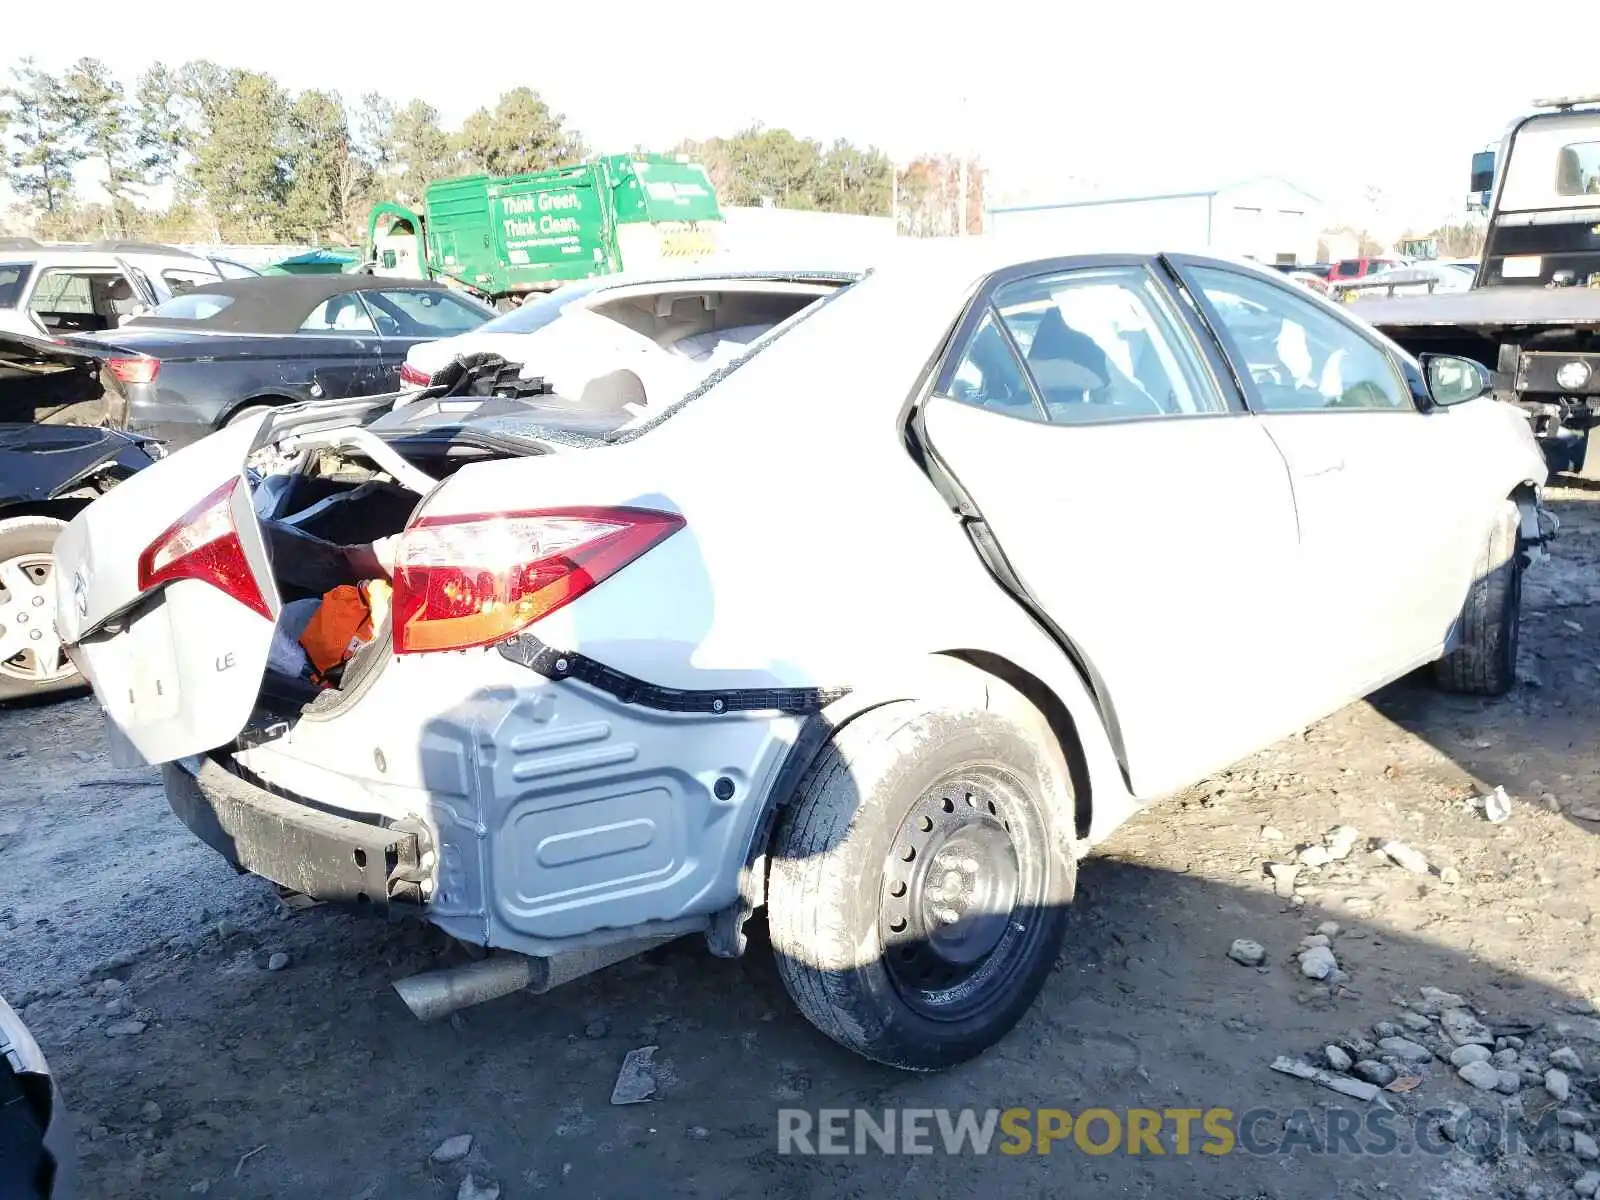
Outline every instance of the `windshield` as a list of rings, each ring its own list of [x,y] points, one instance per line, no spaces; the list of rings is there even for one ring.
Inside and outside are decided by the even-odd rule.
[[[1499,199],[1500,209],[1518,211],[1563,208],[1592,208],[1600,203],[1600,114],[1588,113],[1576,114],[1566,113],[1532,119],[1514,136]]]

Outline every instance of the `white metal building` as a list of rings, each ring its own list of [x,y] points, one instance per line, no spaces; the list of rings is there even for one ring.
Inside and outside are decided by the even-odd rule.
[[[1322,201],[1297,187],[1276,177],[1262,177],[1211,190],[1111,198],[1093,197],[1057,203],[1004,206],[987,209],[985,232],[1046,235],[1053,241],[1083,252],[1169,248],[1243,256],[1267,263],[1307,263],[1317,261],[1317,240],[1326,220]]]

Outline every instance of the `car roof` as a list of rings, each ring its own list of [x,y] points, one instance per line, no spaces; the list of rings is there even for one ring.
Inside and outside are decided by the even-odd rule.
[[[309,275],[301,276],[267,276],[210,283],[183,291],[184,298],[200,295],[227,297],[232,301],[204,320],[148,315],[127,321],[126,328],[156,327],[246,333],[293,333],[299,330],[310,313],[331,297],[365,291],[400,290],[450,291],[447,285],[438,281],[402,279],[364,275]]]
[[[0,241],[0,257],[9,262],[20,262],[81,257],[107,258],[120,255],[164,257],[204,263],[204,258],[189,251],[163,244],[132,241],[104,241],[77,243],[56,243],[40,242],[30,237],[2,237]]]

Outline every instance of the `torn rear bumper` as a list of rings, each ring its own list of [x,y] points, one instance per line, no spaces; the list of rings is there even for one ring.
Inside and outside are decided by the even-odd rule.
[[[337,814],[281,797],[232,773],[208,757],[163,764],[162,772],[171,809],[195,834],[237,867],[319,900],[372,905],[421,904],[425,832],[384,826]]]

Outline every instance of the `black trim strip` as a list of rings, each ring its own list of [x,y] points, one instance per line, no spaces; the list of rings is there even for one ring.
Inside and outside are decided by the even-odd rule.
[[[668,712],[718,714],[774,711],[796,715],[815,714],[850,692],[850,688],[763,688],[703,690],[669,688],[638,679],[577,653],[552,648],[531,634],[523,632],[496,646],[501,656],[550,680],[574,679],[609,694],[622,702]]]

